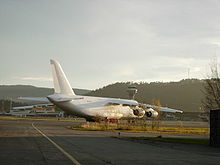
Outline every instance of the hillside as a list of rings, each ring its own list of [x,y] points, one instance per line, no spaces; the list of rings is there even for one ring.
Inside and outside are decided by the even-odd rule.
[[[33,97],[43,97],[53,93],[53,89],[51,88],[46,88],[38,87],[27,85],[0,85],[0,99],[8,99],[10,98],[15,99],[20,96]],[[89,92],[90,92],[90,90],[80,89],[74,89],[74,92],[79,95],[84,95]]]
[[[75,93],[79,95],[85,95],[106,97],[123,98],[128,98],[128,94],[126,91],[131,84],[137,86],[138,92],[135,98],[138,102],[152,103],[153,100],[159,99],[162,105],[172,108],[180,109],[186,112],[200,112],[202,107],[201,100],[203,99],[203,95],[202,91],[204,82],[203,80],[191,79],[183,80],[177,82],[173,82],[165,83],[161,82],[143,83],[118,82],[93,91],[81,89],[74,89]],[[10,98],[15,99],[20,96],[30,96],[35,97],[46,96],[53,93],[53,88],[44,88],[36,87],[28,85],[0,85],[0,99],[8,99]]]
[[[138,101],[147,103],[151,103],[155,99],[159,99],[161,103],[163,106],[167,106],[173,108],[184,110],[186,112],[197,112],[201,111],[201,101],[203,97],[203,95],[202,91],[204,82],[203,80],[192,79],[188,79],[186,80],[182,80],[178,82],[173,82],[165,83],[161,82],[145,83],[132,83],[132,86],[134,85],[138,88],[138,92],[135,98]],[[120,82],[122,83],[117,83],[109,85],[91,92],[86,95],[97,96],[109,97],[122,98],[128,98],[128,94],[126,91],[128,87],[131,83],[129,82],[123,83],[125,82]]]

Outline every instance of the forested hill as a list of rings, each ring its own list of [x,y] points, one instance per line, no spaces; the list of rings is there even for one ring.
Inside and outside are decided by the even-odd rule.
[[[163,82],[141,83],[132,83],[132,86],[137,86],[138,92],[135,98],[138,102],[152,103],[153,100],[159,99],[163,106],[167,106],[171,108],[181,109],[187,112],[200,112],[201,102],[203,95],[202,91],[204,82],[203,80],[192,79],[188,79],[177,82],[161,83]],[[28,85],[0,85],[0,99],[10,99],[10,98],[14,99],[19,96],[23,96],[36,97],[46,96],[53,93],[53,88],[44,88],[36,87]],[[74,89],[75,93],[79,95],[101,96],[104,97],[124,98],[128,98],[128,94],[126,91],[131,84],[130,82],[121,82],[119,83],[115,83],[93,91],[81,89]]]
[[[11,98],[14,99],[20,96],[33,97],[43,97],[53,93],[53,89],[51,88],[46,88],[38,87],[27,85],[0,85],[0,99],[7,99]],[[80,89],[74,89],[74,92],[79,95],[84,95],[89,92],[90,92],[90,90]]]
[[[201,111],[201,105],[202,107],[201,101],[204,97],[202,92],[204,83],[204,80],[190,79],[185,79],[187,80],[182,80],[178,82],[173,82],[165,83],[161,82],[143,83],[133,83],[132,82],[132,86],[136,86],[138,90],[138,92],[135,98],[138,101],[147,103],[151,103],[155,99],[159,99],[161,103],[163,106],[167,106],[173,108],[180,109],[187,112],[197,112]],[[130,82],[120,82],[122,83],[117,83],[109,85],[91,92],[86,95],[97,96],[109,97],[122,98],[128,98],[128,94],[126,91],[127,89],[131,84]]]

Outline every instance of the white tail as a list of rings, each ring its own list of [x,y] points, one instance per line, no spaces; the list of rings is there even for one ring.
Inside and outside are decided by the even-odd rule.
[[[60,94],[71,95],[75,95],[75,94],[72,89],[69,83],[69,82],[66,77],[64,72],[63,72],[62,68],[59,63],[60,62],[58,62],[54,60],[50,60],[51,65],[52,69],[53,78],[54,86],[54,92]]]

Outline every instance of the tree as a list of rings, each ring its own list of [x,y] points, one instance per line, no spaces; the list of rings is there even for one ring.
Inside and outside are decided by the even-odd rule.
[[[15,102],[9,99],[5,100],[1,99],[0,102],[0,111],[5,112],[9,112],[13,105],[15,107],[18,106],[26,106],[27,104],[19,102]]]
[[[205,80],[204,88],[203,92],[205,96],[203,100],[202,101],[205,113],[209,113],[209,110],[214,109],[219,109],[220,107],[220,80],[219,76],[218,69],[217,59],[214,59],[210,66],[211,72],[211,74],[209,78]]]

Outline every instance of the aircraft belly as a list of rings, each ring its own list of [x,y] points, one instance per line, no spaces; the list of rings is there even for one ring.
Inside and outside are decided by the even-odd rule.
[[[83,111],[85,110],[80,107],[76,105],[71,103],[72,102],[67,102],[63,103],[56,103],[56,105],[64,111],[70,114],[79,116],[83,117],[86,115],[82,112],[85,112]]]

